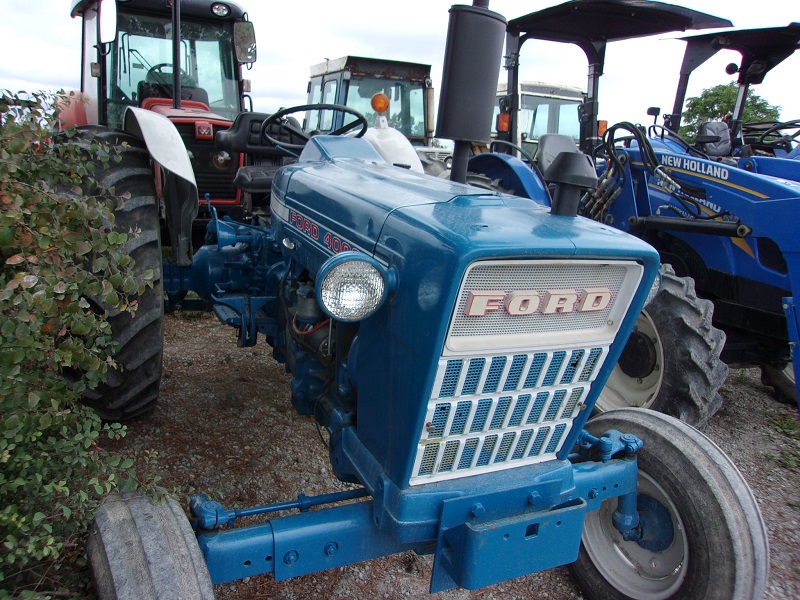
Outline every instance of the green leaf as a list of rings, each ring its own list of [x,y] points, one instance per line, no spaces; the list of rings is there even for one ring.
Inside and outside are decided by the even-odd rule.
[[[74,244],[73,250],[76,255],[80,256],[84,255],[88,253],[93,249],[90,243],[83,241]]]

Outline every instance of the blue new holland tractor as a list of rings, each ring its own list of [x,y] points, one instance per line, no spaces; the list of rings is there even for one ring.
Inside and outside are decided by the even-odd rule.
[[[767,72],[796,50],[800,34],[799,24],[759,30],[728,30],[682,38],[687,42],[675,106],[664,127],[619,123],[598,135],[599,86],[607,43],[648,35],[730,25],[726,20],[664,3],[633,1],[575,0],[512,20],[507,34],[509,90],[519,78],[519,46],[530,38],[575,44],[585,51],[589,64],[589,92],[582,108],[580,148],[566,137],[548,138],[536,156],[519,160],[506,153],[475,156],[469,168],[494,180],[498,186],[535,199],[542,196],[531,170],[538,170],[547,181],[547,169],[559,151],[579,151],[595,160],[600,177],[597,188],[580,199],[579,214],[641,237],[658,249],[662,263],[662,289],[655,301],[644,310],[597,406],[602,410],[627,405],[651,407],[701,427],[722,403],[717,393],[729,366],[761,366],[763,382],[773,385],[782,397],[796,400],[791,351],[799,340],[792,291],[800,289],[800,272],[796,263],[797,243],[793,223],[800,186],[800,164],[796,159],[793,122],[743,125],[741,119],[749,85],[760,83]],[[740,91],[730,124],[721,121],[703,125],[695,145],[680,138],[677,133],[689,74],[707,59],[725,47],[741,52],[742,64],[728,66],[728,73],[738,73]],[[520,154],[508,144],[499,151]],[[510,115],[512,129],[517,126],[513,110]]]
[[[730,364],[761,366],[762,382],[773,387],[778,399],[795,405],[798,398],[792,358],[798,337],[792,299],[800,283],[790,256],[795,253],[793,218],[800,187],[786,181],[800,182],[800,147],[796,141],[800,131],[800,120],[747,124],[743,119],[745,104],[752,85],[761,84],[768,73],[800,48],[800,22],[781,27],[733,30],[683,38],[686,45],[672,114],[665,115],[665,127],[650,126],[648,141],[667,172],[684,175],[689,185],[704,184],[712,206],[703,206],[700,218],[737,224],[733,235],[710,231],[698,226],[682,231],[674,220],[653,220],[653,208],[665,200],[663,193],[651,199],[651,215],[641,214],[629,223],[635,232],[641,233],[663,253],[671,255],[675,268],[694,277],[699,293],[715,302],[715,323],[727,332],[728,339],[721,358]],[[737,76],[738,93],[734,108],[724,120],[701,123],[696,144],[691,145],[680,139],[681,116],[689,78],[693,71],[723,49],[735,51],[741,56],[739,64],[729,63],[725,72]],[[669,218],[680,216],[697,221],[698,210],[681,211],[673,197],[661,212]],[[731,181],[729,167],[734,167],[735,177]]]
[[[303,131],[289,109],[274,114],[244,113],[216,137],[217,145],[257,156],[299,148],[297,162],[275,169],[253,162],[238,173],[237,183],[270,195],[270,213],[248,224],[217,218],[209,225],[208,240],[188,265],[166,264],[162,279],[172,307],[191,307],[191,290],[235,331],[239,346],[253,346],[262,337],[291,374],[291,402],[298,413],[314,416],[327,433],[332,470],[339,480],[355,484],[351,490],[256,507],[226,507],[203,493],[191,498],[189,520],[175,499],[159,506],[138,495],[112,495],[96,515],[87,549],[98,598],[213,598],[213,584],[268,573],[280,580],[407,550],[434,555],[431,593],[458,587],[474,589],[566,563],[588,598],[657,598],[756,599],[762,596],[770,563],[765,528],[752,492],[732,462],[699,431],[672,417],[644,409],[621,409],[588,418],[644,307],[658,290],[659,254],[641,239],[577,215],[578,198],[598,182],[593,165],[577,153],[563,152],[548,171],[553,200],[540,180],[537,201],[465,185],[470,142],[488,142],[506,20],[481,1],[451,7],[437,134],[456,140],[451,180],[428,176],[386,160],[363,138],[367,121],[347,107],[319,105],[298,109],[343,111],[350,115],[339,130],[320,136]],[[145,174],[154,159],[168,178],[165,202],[198,195],[187,154],[171,122],[153,112],[130,106],[119,138],[131,148],[116,171],[142,173],[130,201],[139,204],[156,190]],[[261,522],[239,527],[239,519],[260,517]],[[273,512],[294,509],[298,513],[271,518]]]

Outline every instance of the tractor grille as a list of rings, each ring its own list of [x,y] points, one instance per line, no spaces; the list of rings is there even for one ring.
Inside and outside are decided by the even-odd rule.
[[[233,153],[231,163],[226,170],[221,170],[213,165],[212,158],[216,151],[213,140],[199,140],[195,138],[195,128],[194,123],[175,123],[177,128],[190,155],[198,189],[198,194],[201,204],[205,202],[206,194],[209,194],[212,201],[231,201],[235,199],[237,191],[233,183],[239,164],[238,153]],[[228,128],[214,125],[214,132]]]
[[[447,346],[451,351],[484,350],[490,347],[504,348],[515,347],[547,347],[570,340],[597,340],[609,343],[613,338],[641,277],[642,269],[638,264],[617,262],[604,263],[584,261],[494,261],[474,264],[466,272],[448,335]],[[535,292],[544,297],[548,292],[569,290],[579,294],[586,290],[599,289],[607,290],[615,300],[601,310],[558,312],[550,315],[540,311],[525,315],[512,315],[502,310],[487,311],[486,315],[479,318],[467,315],[465,309],[470,292],[485,290],[507,293],[522,290]]]
[[[479,346],[483,339],[483,351],[456,352],[446,349],[439,361],[435,380],[417,450],[410,484],[415,485],[552,460],[561,448],[576,416],[582,409],[641,277],[642,268],[634,263],[617,263],[507,261],[475,264],[466,273],[451,325],[448,340],[466,328],[471,347]],[[546,290],[560,289],[613,289],[612,300],[602,311],[603,317],[565,314],[529,315],[536,324],[532,328],[504,310],[491,311],[491,315],[469,316],[474,322],[464,327],[464,297],[474,290]],[[516,348],[520,334],[529,346],[520,350]],[[505,348],[495,348],[504,340]],[[545,348],[541,338],[551,343]],[[503,321],[514,321],[513,327]],[[487,327],[484,320],[493,321]]]
[[[446,150],[447,149],[437,150],[425,148],[424,150],[418,150],[419,153],[424,155],[428,158],[433,160],[444,161],[448,158],[452,158],[452,151]]]

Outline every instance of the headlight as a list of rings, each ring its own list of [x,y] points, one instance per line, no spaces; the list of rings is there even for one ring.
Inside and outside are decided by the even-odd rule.
[[[231,162],[231,157],[229,153],[223,150],[222,150],[215,153],[212,157],[212,164],[217,168],[221,170],[226,170],[230,166]]]
[[[324,312],[334,320],[353,322],[363,320],[378,310],[385,300],[390,284],[388,272],[372,258],[357,252],[342,252],[328,259],[320,269],[316,281],[317,297]]]
[[[227,17],[231,11],[230,7],[225,4],[221,3],[215,3],[211,5],[211,10],[214,15],[218,17]]]

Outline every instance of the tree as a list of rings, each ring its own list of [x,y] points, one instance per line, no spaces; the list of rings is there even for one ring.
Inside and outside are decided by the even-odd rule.
[[[734,109],[739,87],[736,83],[732,82],[727,84],[722,84],[703,90],[700,96],[689,98],[686,104],[686,109],[682,115],[682,125],[679,133],[688,139],[693,140],[699,125],[703,122],[711,120],[720,120]],[[780,107],[771,105],[764,99],[750,91],[746,100],[743,115],[743,122],[747,123],[768,121],[773,122],[779,119]]]

